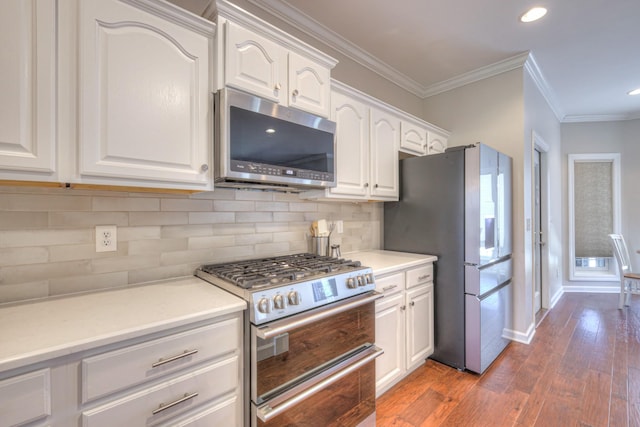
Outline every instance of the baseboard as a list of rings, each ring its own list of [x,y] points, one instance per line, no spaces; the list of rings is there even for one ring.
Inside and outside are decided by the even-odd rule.
[[[620,285],[612,286],[602,286],[568,285],[564,285],[562,289],[565,292],[570,293],[574,293],[578,292],[583,293],[620,293]]]
[[[564,293],[564,288],[562,287],[551,297],[550,301],[550,305],[548,308],[549,310],[553,308],[557,303],[560,299]]]
[[[533,338],[535,334],[535,324],[531,323],[525,333],[518,331],[506,329],[505,328],[503,337],[511,340],[525,344],[529,344]]]

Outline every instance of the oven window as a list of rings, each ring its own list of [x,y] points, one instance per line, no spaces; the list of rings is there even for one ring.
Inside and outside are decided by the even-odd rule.
[[[249,162],[313,171],[330,173],[334,173],[334,137],[332,133],[310,127],[297,124],[266,115],[231,106],[230,111],[230,136],[231,140],[230,149],[231,160]]]

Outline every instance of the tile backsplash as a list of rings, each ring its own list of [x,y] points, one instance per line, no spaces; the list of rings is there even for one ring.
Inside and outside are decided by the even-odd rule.
[[[223,189],[191,195],[120,192],[55,188],[0,187],[0,304],[81,292],[121,287],[144,282],[193,274],[195,268],[201,264],[303,252],[309,251],[309,226],[314,219],[344,220],[344,233],[332,235],[332,243],[340,244],[343,255],[351,251],[380,248],[383,204],[378,203],[323,202],[305,201],[293,194]],[[117,225],[117,252],[95,252],[95,225]]]

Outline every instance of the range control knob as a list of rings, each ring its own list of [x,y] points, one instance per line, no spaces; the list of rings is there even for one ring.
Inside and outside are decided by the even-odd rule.
[[[364,286],[366,285],[364,276],[360,275],[358,276],[357,277],[357,282],[358,286]]]
[[[289,306],[290,305],[299,305],[300,303],[300,297],[298,292],[296,291],[290,291],[287,296]]]
[[[367,284],[371,284],[374,283],[373,276],[371,273],[367,273],[365,276],[366,282]]]
[[[279,294],[277,294],[277,295],[273,297],[273,303],[274,309],[276,309],[280,310],[285,308],[285,299],[283,295]]]
[[[269,300],[270,299],[262,297],[257,303],[257,310],[261,313],[262,313],[266,314],[270,312],[270,307]]]
[[[356,281],[353,277],[349,277],[346,282],[347,288],[354,289],[358,286],[357,285]]]

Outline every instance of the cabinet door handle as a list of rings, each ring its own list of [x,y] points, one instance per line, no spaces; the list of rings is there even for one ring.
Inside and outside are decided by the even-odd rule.
[[[415,305],[415,301],[411,301],[410,306],[414,307],[413,306]]]
[[[430,278],[432,276],[428,274],[426,275],[420,276],[418,277],[418,281],[422,281]]]
[[[378,188],[378,184],[376,184],[375,183],[374,188]]]
[[[406,305],[404,305],[399,308],[404,311],[405,309],[406,311]]]
[[[170,357],[165,359],[161,358],[156,362],[152,364],[152,368],[154,368],[165,364],[194,354],[198,353],[198,349],[194,349],[192,350],[185,350],[183,353],[176,355]]]
[[[369,183],[365,183],[364,186],[365,188],[369,187]]]
[[[299,95],[299,92],[296,88],[295,90],[293,90],[292,94],[295,98],[296,97]]]
[[[209,167],[207,164],[202,164],[201,167],[201,171],[204,172],[208,171]]]
[[[385,292],[393,289],[398,287],[398,285],[391,285],[389,286],[383,287],[383,292]]]
[[[274,88],[277,92],[278,91],[281,89],[281,85],[280,83],[276,83]]]
[[[184,396],[170,403],[166,404],[160,404],[158,408],[152,411],[152,415],[155,415],[167,409],[184,402],[191,399],[195,398],[200,393],[196,392],[190,394],[185,392]]]

